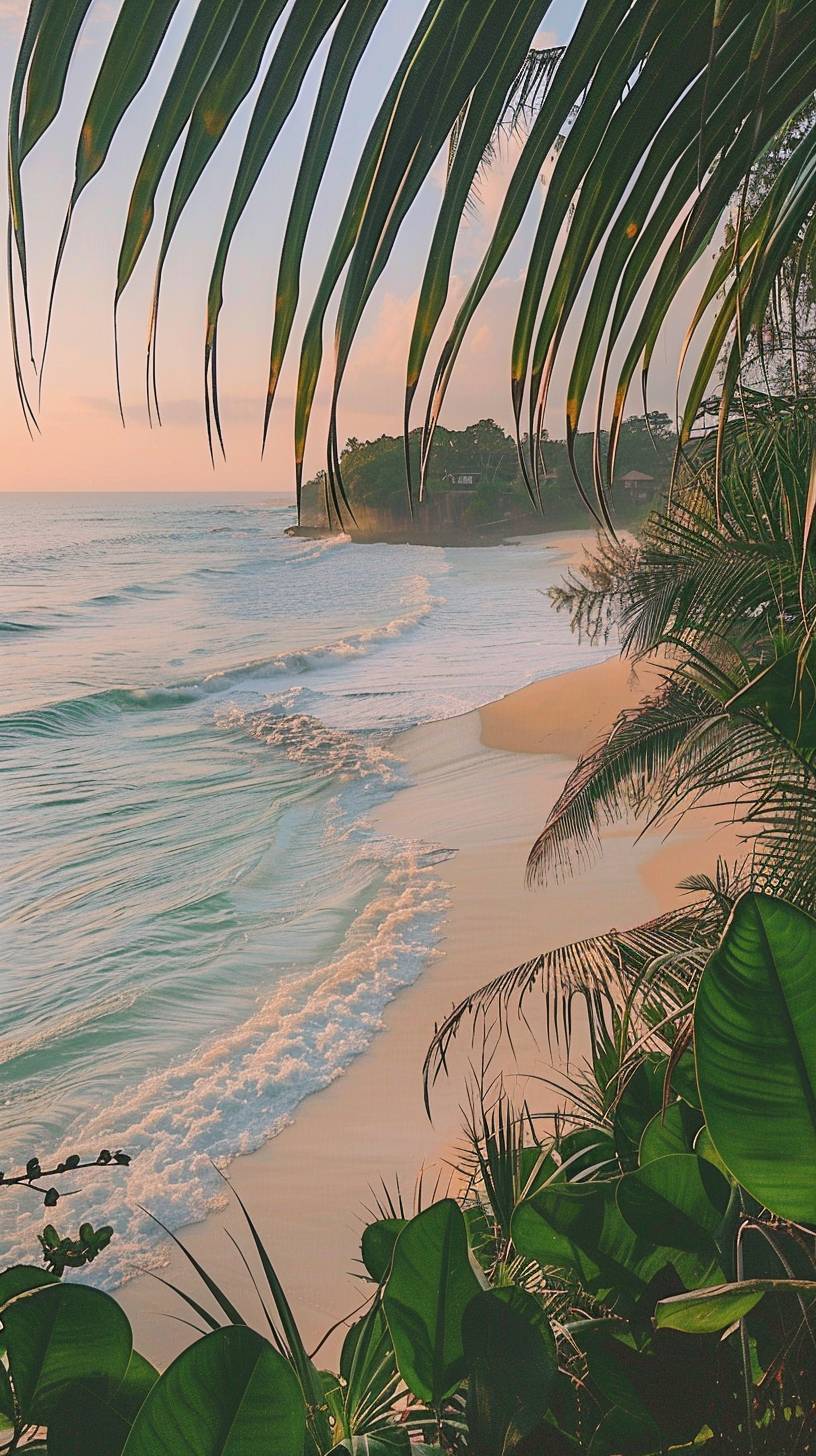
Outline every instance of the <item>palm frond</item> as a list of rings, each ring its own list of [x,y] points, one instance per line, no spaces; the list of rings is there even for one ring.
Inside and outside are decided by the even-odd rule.
[[[666,780],[672,781],[669,771],[684,746],[696,741],[704,728],[718,737],[729,737],[729,727],[724,715],[716,712],[708,693],[675,675],[656,693],[643,700],[637,707],[621,711],[608,734],[575,766],[528,858],[528,880],[542,882],[550,875],[571,873],[577,864],[586,863],[599,848],[599,828],[605,823],[611,823],[629,812],[641,812]]]
[[[607,495],[628,388],[639,368],[646,381],[662,323],[678,291],[707,250],[753,167],[810,105],[816,84],[816,0],[754,0],[714,7],[709,0],[586,0],[564,53],[535,52],[534,39],[550,8],[545,0],[429,0],[371,127],[313,306],[297,397],[297,457],[300,462],[320,360],[325,311],[344,266],[348,271],[339,306],[327,464],[336,509],[345,510],[336,430],[342,380],[367,303],[423,181],[454,134],[450,176],[428,256],[429,295],[421,299],[405,385],[412,399],[449,279],[448,253],[490,139],[503,124],[527,120],[526,136],[494,233],[438,358],[426,406],[420,489],[428,467],[434,431],[462,344],[483,296],[515,238],[548,158],[555,158],[527,268],[511,363],[510,390],[516,421],[529,421],[528,471],[534,496],[542,419],[557,357],[568,351],[569,320],[577,320],[565,419],[571,443],[597,366],[602,376],[596,424],[602,420],[614,353],[625,336],[629,342],[617,377],[606,466],[597,450],[594,470],[598,517],[608,518]],[[180,153],[162,234],[151,324],[153,372],[161,277],[180,219],[242,102],[260,75],[259,98],[229,188],[229,203],[209,284],[205,346],[211,428],[221,437],[216,350],[225,272],[235,229],[323,39],[333,30],[297,190],[299,203],[287,234],[286,301],[276,319],[269,399],[292,325],[292,308],[314,205],[354,77],[375,24],[398,0],[295,0],[270,47],[284,0],[196,0],[160,102],[131,196],[121,249],[116,302],[127,286],[152,224],[156,199],[179,143]],[[799,275],[811,267],[816,150],[812,129],[801,127],[776,179],[709,271],[712,308],[683,423],[686,430],[724,354],[724,426],[746,342],[774,309],[780,273],[793,245],[805,248]],[[18,327],[29,315],[30,284],[22,180],[23,162],[62,111],[66,78],[94,0],[32,0],[12,89],[9,118],[10,260],[11,313],[18,385],[28,399]],[[56,271],[81,194],[108,162],[112,143],[131,102],[163,61],[177,0],[125,0],[99,67],[77,145],[74,186]],[[582,285],[594,280],[590,307],[584,311]],[[563,249],[552,280],[549,265],[563,235]],[[691,331],[702,331],[704,312],[696,311]]]
[[[466,1024],[495,1027],[499,1034],[509,1034],[510,1013],[523,1018],[526,999],[535,990],[544,997],[544,1013],[548,1038],[569,1048],[573,1024],[573,1001],[580,1001],[598,1030],[604,1027],[615,1010],[621,1008],[633,983],[656,959],[686,957],[691,949],[707,956],[714,944],[723,919],[719,906],[709,899],[699,899],[690,905],[667,913],[624,932],[615,930],[550,950],[498,976],[460,1001],[436,1029],[423,1064],[426,1104],[429,1108],[431,1089],[446,1067],[449,1049]],[[670,974],[663,978],[658,994],[663,1006],[680,1005],[688,985],[686,969],[680,982],[674,985]]]

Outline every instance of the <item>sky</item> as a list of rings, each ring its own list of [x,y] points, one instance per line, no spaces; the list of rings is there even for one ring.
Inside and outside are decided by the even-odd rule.
[[[153,116],[195,2],[182,0],[155,72],[126,115],[105,166],[79,202],[60,281],[43,387],[39,437],[29,440],[17,401],[9,346],[0,346],[0,490],[293,490],[293,399],[302,322],[370,122],[419,13],[422,0],[391,0],[355,81],[316,210],[304,263],[301,305],[273,417],[266,456],[260,460],[261,425],[280,246],[325,48],[318,57],[241,222],[230,256],[219,355],[219,384],[226,430],[227,460],[211,468],[204,424],[202,381],[203,318],[210,267],[253,97],[242,107],[187,207],[168,260],[160,325],[159,380],[163,428],[150,429],[144,399],[144,354],[151,281],[159,230],[156,226],[120,308],[120,343],[127,429],[122,429],[115,400],[112,318],[115,272],[127,202]],[[371,438],[400,431],[405,362],[417,292],[445,173],[441,157],[407,220],[388,268],[368,307],[341,396],[340,437]],[[73,158],[87,100],[118,7],[114,0],[96,0],[75,54],[62,113],[24,166],[24,181],[31,266],[35,345],[42,339],[50,274],[73,177]],[[489,415],[508,428],[510,343],[523,269],[543,196],[543,184],[488,296],[470,329],[442,420],[454,429]],[[455,259],[447,319],[474,274],[500,207],[514,158],[510,143],[480,184],[478,204],[464,224]],[[0,0],[0,97],[5,105],[27,0]],[[671,325],[655,362],[654,407],[672,409],[680,327]],[[547,45],[568,40],[581,0],[553,0],[537,43]],[[328,382],[325,369],[319,386],[306,462],[307,475],[324,463]],[[567,360],[556,374],[547,424],[552,435],[561,437]],[[159,202],[170,194],[167,178]],[[9,325],[0,318],[4,342]]]

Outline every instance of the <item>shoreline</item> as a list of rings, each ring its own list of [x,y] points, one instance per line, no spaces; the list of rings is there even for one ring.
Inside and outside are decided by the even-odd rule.
[[[414,781],[370,817],[380,834],[453,851],[436,869],[450,900],[439,950],[431,956],[419,979],[391,1000],[370,1043],[332,1084],[304,1098],[292,1122],[257,1150],[232,1160],[228,1175],[253,1216],[310,1348],[360,1303],[364,1291],[355,1276],[361,1231],[385,1184],[412,1205],[415,1181],[423,1172],[427,1196],[450,1177],[449,1155],[458,1140],[470,1038],[463,1033],[452,1057],[450,1077],[433,1091],[431,1125],[423,1106],[420,1065],[436,1024],[464,996],[497,974],[551,947],[648,918],[682,899],[676,883],[692,871],[712,868],[718,852],[728,853],[733,841],[705,810],[683,825],[665,846],[654,834],[637,841],[626,824],[603,830],[603,857],[591,871],[535,892],[525,888],[524,869],[528,851],[575,761],[622,706],[635,701],[655,684],[649,669],[633,678],[631,664],[614,659],[534,682],[479,710],[407,730],[394,741]],[[234,1202],[180,1231],[186,1245],[230,1295],[250,1323],[263,1318],[258,1298],[225,1229],[249,1252],[249,1235]],[[171,1317],[185,1314],[178,1300],[148,1275],[137,1275],[116,1292],[134,1326],[137,1348],[163,1366],[192,1338],[189,1328]],[[505,1069],[524,1089],[524,1070],[542,1071],[543,1051],[527,1033],[515,1038],[516,1063],[508,1056]],[[159,1273],[202,1299],[201,1286],[177,1248]],[[573,1061],[582,1055],[579,1035],[573,1048]],[[560,548],[568,553],[577,543],[564,539]]]

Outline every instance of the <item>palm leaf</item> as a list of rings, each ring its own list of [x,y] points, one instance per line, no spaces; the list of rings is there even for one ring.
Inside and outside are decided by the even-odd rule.
[[[548,157],[556,156],[527,270],[514,341],[510,389],[518,429],[526,407],[530,453],[524,464],[535,495],[541,426],[554,366],[578,321],[564,421],[572,443],[596,366],[602,375],[595,424],[600,426],[614,349],[626,334],[630,341],[617,378],[605,472],[597,446],[594,465],[597,516],[609,520],[608,493],[627,393],[640,365],[645,388],[657,339],[673,299],[715,236],[736,191],[745,193],[750,170],[810,101],[816,88],[816,0],[754,0],[715,6],[705,0],[604,0],[584,4],[562,57],[524,65],[533,37],[550,9],[547,0],[430,0],[367,137],[305,330],[296,406],[296,472],[299,477],[322,351],[323,322],[341,272],[348,269],[338,311],[327,459],[332,506],[342,509],[344,492],[337,442],[337,412],[342,381],[365,308],[423,181],[453,135],[449,182],[431,238],[408,364],[406,420],[445,297],[458,225],[491,137],[504,122],[524,116],[530,125],[493,236],[438,358],[427,397],[419,480],[422,494],[435,430],[455,364],[473,316],[518,231]],[[155,399],[156,335],[163,266],[186,204],[259,72],[259,103],[230,185],[230,199],[210,281],[206,346],[211,425],[221,435],[215,346],[231,238],[323,36],[334,26],[287,235],[267,394],[271,403],[290,332],[313,207],[355,72],[386,1],[330,0],[293,4],[275,43],[269,46],[284,0],[197,0],[144,152],[124,229],[114,304],[127,284],[152,224],[157,190],[180,138],[183,145],[162,234],[151,317],[149,378]],[[732,253],[718,255],[704,290],[715,303],[683,421],[687,430],[724,351],[726,367],[721,436],[745,349],[774,303],[781,267],[807,237],[800,273],[810,266],[816,181],[813,138],[806,131],[755,220],[741,216]],[[29,283],[20,166],[60,111],[68,69],[93,0],[32,0],[12,86],[9,120],[10,256],[16,251],[27,318]],[[74,184],[55,271],[55,284],[77,201],[105,162],[121,121],[155,65],[178,0],[124,0],[101,63],[77,147]],[[17,385],[26,409],[13,270],[8,271]],[[583,284],[594,279],[589,310],[582,316]],[[701,329],[705,311],[693,309],[692,334]]]
[[[602,1028],[615,1008],[621,1008],[633,983],[659,958],[687,958],[690,950],[711,951],[722,919],[720,909],[709,900],[699,900],[693,904],[662,915],[624,932],[613,930],[551,950],[496,977],[461,1001],[435,1030],[423,1067],[426,1105],[429,1109],[431,1088],[446,1067],[449,1049],[467,1021],[496,1025],[500,1031],[507,1031],[510,1013],[523,1017],[525,1001],[533,990],[543,995],[548,1037],[569,1047],[572,1032],[574,999],[582,1002],[595,1025]],[[667,974],[660,993],[680,1005]]]

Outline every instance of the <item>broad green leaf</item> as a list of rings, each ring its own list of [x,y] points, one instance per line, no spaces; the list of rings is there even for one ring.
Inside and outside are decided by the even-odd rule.
[[[8,1267],[0,1273],[0,1312],[9,1301],[26,1292],[58,1283],[57,1278],[46,1270],[35,1266],[17,1265]]]
[[[651,1054],[640,1062],[626,1083],[615,1107],[613,1128],[615,1145],[623,1167],[633,1167],[637,1165],[640,1143],[645,1127],[662,1108],[663,1096],[668,1060],[666,1056]]]
[[[407,1431],[401,1432],[396,1426],[377,1435],[357,1435],[345,1438],[343,1442],[333,1448],[329,1456],[413,1456],[418,1450],[430,1448],[420,1448],[410,1443]]]
[[[743,1318],[767,1295],[803,1296],[808,1302],[816,1300],[816,1281],[777,1279],[754,1279],[696,1290],[658,1301],[653,1321],[658,1329],[673,1329],[693,1334],[717,1333]]]
[[[48,1442],[49,1456],[120,1456],[135,1419],[148,1394],[158,1379],[158,1372],[134,1350],[123,1378],[118,1382],[85,1382],[69,1389],[61,1400],[48,1425]]]
[[[544,1268],[560,1269],[570,1276],[576,1276],[588,1291],[598,1297],[629,1306],[642,1295],[649,1280],[672,1259],[669,1251],[655,1246],[654,1235],[646,1243],[638,1238],[617,1207],[614,1182],[566,1184],[555,1183],[518,1205],[512,1221],[513,1242],[518,1251]]]
[[[558,1145],[561,1171],[558,1175],[570,1182],[596,1172],[606,1176],[617,1171],[615,1143],[607,1129],[588,1127],[574,1130],[561,1138]],[[535,1191],[535,1185],[528,1192]]]
[[[509,1456],[541,1422],[549,1407],[550,1390],[557,1368],[556,1342],[540,1301],[521,1288],[510,1286],[481,1292],[467,1306],[461,1324],[468,1379],[468,1448],[473,1456]]]
[[[657,1454],[695,1436],[719,1407],[718,1374],[710,1342],[698,1341],[672,1331],[655,1333],[647,1340],[640,1326],[636,1338],[628,1323],[602,1318],[570,1325],[570,1336],[586,1354],[590,1389],[606,1412],[617,1412],[618,1419],[608,1425],[600,1424],[606,1440],[614,1430],[616,1443],[608,1447],[609,1452]]]
[[[661,1245],[681,1252],[682,1258],[672,1260],[685,1283],[706,1278],[718,1257],[717,1240],[729,1202],[730,1185],[711,1164],[692,1153],[677,1153],[662,1156],[625,1175],[617,1186],[617,1203],[623,1217],[636,1234],[645,1240],[659,1238]]]
[[[384,1296],[384,1309],[402,1378],[416,1397],[437,1409],[463,1379],[465,1369],[461,1327],[464,1310],[481,1287],[469,1259],[467,1233],[461,1209],[449,1198],[432,1205],[409,1222],[399,1235]]]
[[[587,1456],[658,1456],[664,1447],[659,1429],[654,1421],[646,1414],[636,1414],[616,1406],[604,1414],[590,1439],[587,1449]]]
[[[303,1450],[306,1433],[305,1409],[298,1381],[289,1363],[261,1336],[245,1326],[232,1326],[210,1333],[185,1350],[154,1385],[140,1411],[124,1447],[123,1456],[246,1456],[257,1451],[265,1456],[297,1456]]]
[[[75,1284],[56,1284],[16,1300],[3,1311],[9,1366],[14,1389],[25,1420],[34,1424],[47,1424],[72,1388],[82,1381],[120,1382],[124,1378],[132,1353],[132,1333],[126,1316],[117,1302],[99,1290]]]
[[[698,1110],[681,1101],[674,1101],[664,1111],[657,1112],[644,1129],[640,1142],[639,1161],[641,1165],[670,1153],[687,1153],[693,1150],[695,1138],[702,1124],[702,1117]]]
[[[697,1156],[706,1160],[719,1169],[725,1176],[730,1178],[729,1172],[716,1149],[708,1129],[703,1125],[695,1141],[693,1149]]]
[[[382,1283],[388,1275],[397,1238],[408,1221],[402,1218],[385,1218],[367,1226],[362,1235],[362,1259],[368,1274],[378,1283]]]
[[[6,1366],[0,1360],[0,1416],[5,1417],[8,1421],[13,1422],[15,1418],[14,1401],[9,1376]]]
[[[727,709],[735,713],[759,709],[785,737],[802,751],[810,753],[816,748],[816,682],[813,675],[813,666],[816,661],[816,653],[812,649],[805,664],[800,664],[798,648],[790,650],[764,670],[728,702]]]
[[[736,904],[719,947],[704,970],[697,996],[694,1019],[698,1078],[706,1124],[716,1148],[732,1175],[759,1201],[777,1214],[798,1221],[816,1223],[816,967],[816,920],[783,900],[748,892]]]

